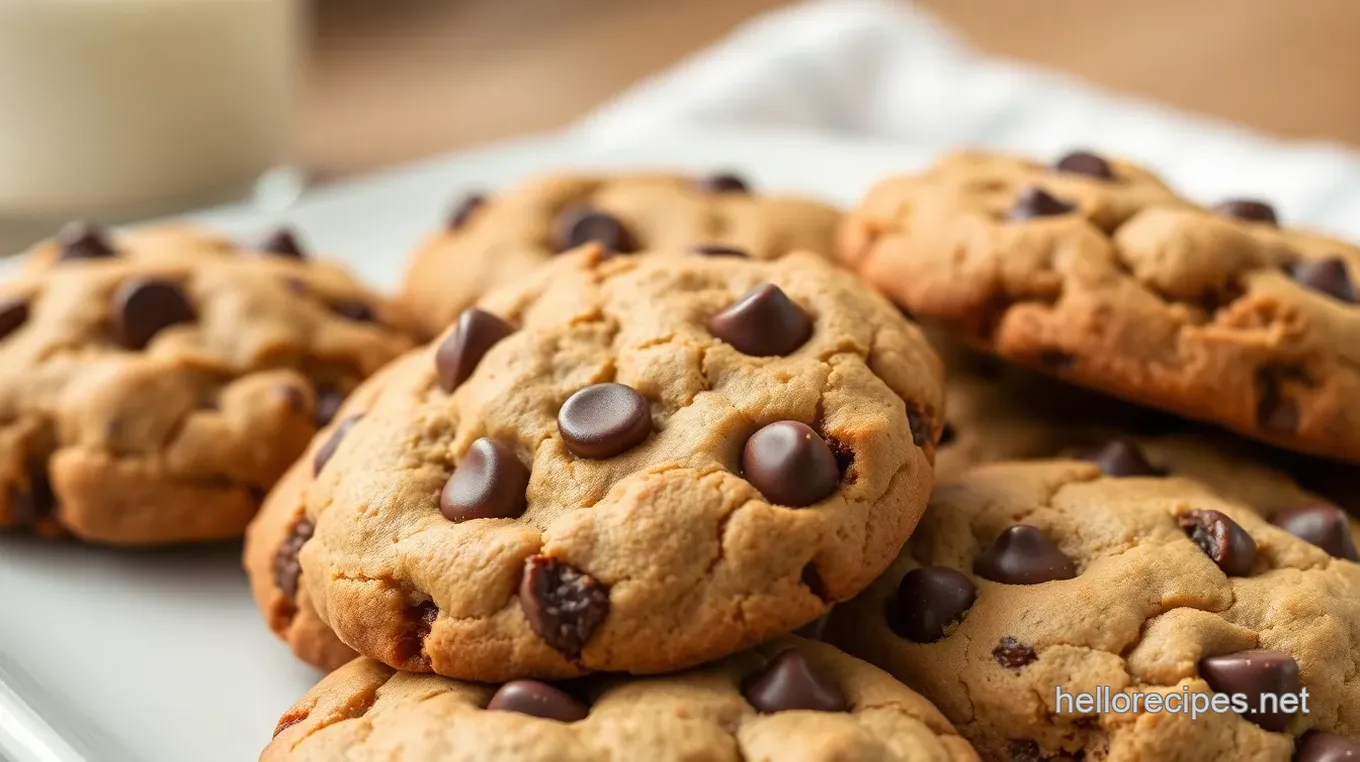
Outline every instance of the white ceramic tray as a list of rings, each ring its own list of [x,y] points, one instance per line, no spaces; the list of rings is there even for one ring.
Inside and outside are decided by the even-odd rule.
[[[0,756],[12,762],[234,762],[257,759],[279,715],[319,677],[297,662],[266,628],[253,607],[239,563],[239,545],[228,545],[138,553],[43,542],[0,534]],[[445,214],[450,203],[464,191],[503,187],[537,172],[568,168],[668,167],[691,170],[734,169],[763,189],[802,192],[848,205],[882,175],[924,166],[937,152],[893,143],[841,140],[801,132],[724,130],[608,143],[583,137],[531,139],[447,157],[311,193],[292,209],[276,215],[238,208],[192,215],[228,232],[251,237],[282,221],[298,225],[312,248],[345,261],[373,285],[388,290],[398,283],[405,255]],[[1206,201],[1241,193],[1272,197],[1287,216],[1360,236],[1360,198],[1311,188],[1270,156],[1261,156],[1254,188],[1222,187],[1222,176],[1191,158],[1167,171],[1177,186]]]
[[[7,534],[0,537],[0,756],[15,762],[233,762],[257,759],[281,712],[303,694],[320,675],[295,661],[264,625],[253,606],[239,562],[239,544],[137,553],[39,541]],[[696,170],[733,169],[754,180],[760,188],[807,192],[847,203],[887,170],[915,167],[930,158],[922,151],[904,147],[839,144],[791,133],[725,134],[679,136],[635,146],[601,145],[581,139],[532,139],[445,158],[312,193],[294,208],[276,216],[238,208],[192,215],[237,235],[252,236],[283,220],[299,226],[311,247],[347,262],[372,284],[388,290],[397,284],[406,252],[444,216],[450,203],[465,190],[501,188],[533,173],[559,168],[658,166]]]

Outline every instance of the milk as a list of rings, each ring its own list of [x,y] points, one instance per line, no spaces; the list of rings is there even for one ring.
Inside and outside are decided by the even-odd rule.
[[[121,219],[172,210],[242,192],[266,171],[290,161],[300,13],[295,0],[0,0],[0,232],[73,218]]]

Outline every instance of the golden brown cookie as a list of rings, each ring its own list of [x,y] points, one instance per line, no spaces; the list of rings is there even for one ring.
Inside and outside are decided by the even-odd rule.
[[[356,651],[400,669],[485,681],[566,677],[593,671],[663,672],[718,658],[806,624],[863,588],[889,562],[916,522],[931,487],[931,455],[941,426],[940,366],[918,330],[885,301],[814,254],[791,254],[780,261],[658,253],[616,258],[593,246],[564,257],[484,299],[438,341],[399,360],[361,393],[301,463],[306,518],[315,529],[300,551],[301,582],[319,617]]]
[[[651,762],[774,760],[781,762],[972,762],[978,756],[932,705],[881,671],[823,644],[787,637],[689,672],[644,678],[600,676],[556,686],[527,679],[496,686],[462,682],[434,675],[401,673],[370,659],[358,659],[329,676],[282,716],[275,737],[260,757],[262,762],[317,762],[343,759],[358,762],[590,762],[598,760],[644,760]]]
[[[411,257],[400,301],[431,337],[441,332],[488,290],[516,278],[560,252],[594,241],[618,253],[695,247],[716,255],[749,256],[765,260],[798,250],[831,255],[839,211],[828,205],[808,199],[753,193],[741,179],[727,173],[698,177],[676,174],[636,173],[605,175],[570,174],[543,177],[493,197],[472,194],[460,202],[451,213],[444,229],[430,236]]]
[[[842,259],[901,305],[1002,356],[1100,391],[1211,423],[1290,449],[1360,463],[1360,306],[1357,302],[1360,250],[1346,243],[1278,227],[1274,212],[1264,203],[1238,200],[1205,210],[1179,198],[1147,172],[1127,163],[1084,154],[1068,156],[1054,166],[999,155],[968,153],[952,156],[922,175],[891,178],[872,190],[843,223],[838,246]]]
[[[853,602],[837,607],[828,626],[828,640],[887,670],[937,704],[986,760],[1097,759],[1119,762],[1154,760],[1290,760],[1301,738],[1316,748],[1292,758],[1312,762],[1350,757],[1313,756],[1329,745],[1359,750],[1360,706],[1352,659],[1360,642],[1360,565],[1355,548],[1360,529],[1340,511],[1260,463],[1234,459],[1191,438],[1132,441],[1104,450],[1096,463],[1062,460],[997,463],[978,467],[939,485],[923,521],[890,570]],[[1244,694],[1248,714],[1118,710],[1107,695],[1128,691],[1180,697],[1211,692]],[[1308,690],[1308,712],[1258,711],[1261,692],[1300,694]],[[1104,708],[1059,698],[1058,690],[1108,697]]]
[[[0,403],[0,527],[25,527],[49,536],[71,534],[86,541],[125,545],[148,545],[239,536],[267,490],[302,451],[351,388],[412,343],[386,324],[387,305],[334,264],[306,259],[292,238],[291,249],[274,240],[275,251],[244,251],[223,238],[183,225],[168,225],[115,236],[88,226],[68,227],[57,240],[37,246],[21,275],[0,286]]]

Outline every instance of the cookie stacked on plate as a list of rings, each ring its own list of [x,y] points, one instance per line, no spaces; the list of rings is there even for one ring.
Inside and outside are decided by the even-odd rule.
[[[362,655],[327,678],[283,717],[264,758],[283,759],[975,759],[971,749],[930,704],[882,672],[824,645],[788,636],[860,592],[887,567],[918,521],[931,492],[933,454],[944,423],[940,363],[914,324],[826,256],[797,249],[829,244],[835,212],[819,205],[754,196],[735,178],[638,177],[548,180],[455,214],[451,230],[418,254],[406,300],[423,316],[456,304],[452,321],[430,344],[397,360],[356,391],[273,492],[247,538],[246,565],[268,622],[302,657],[326,669]],[[471,263],[477,278],[503,279],[476,267],[502,259],[525,259],[517,277],[475,300],[438,290],[428,271]]]
[[[31,252],[23,271],[0,286],[0,454],[0,528],[123,546],[144,546],[239,537],[267,491],[329,420],[345,394],[412,343],[394,325],[394,309],[336,266],[307,258],[295,237],[284,231],[259,246],[243,246],[191,226],[165,225],[119,235],[77,223]]]
[[[871,191],[842,227],[838,251],[849,266],[946,337],[950,412],[930,509],[888,573],[831,619],[827,638],[890,672],[937,704],[986,760],[1334,760],[1360,758],[1360,688],[1352,677],[1360,642],[1360,568],[1356,524],[1336,503],[1353,503],[1360,450],[1360,306],[1356,302],[1360,252],[1348,244],[1282,227],[1269,204],[1241,199],[1205,209],[1179,197],[1143,169],[1088,153],[1071,154],[1051,165],[976,152],[950,157],[925,173],[888,179]]]

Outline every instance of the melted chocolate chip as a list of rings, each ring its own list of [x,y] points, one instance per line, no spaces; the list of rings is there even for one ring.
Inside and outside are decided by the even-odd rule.
[[[1076,576],[1074,563],[1037,528],[1026,525],[1015,525],[1003,531],[989,548],[974,561],[974,572],[985,579],[1006,584],[1037,584],[1049,581],[1070,579]]]
[[[445,338],[436,351],[434,360],[440,385],[445,392],[452,392],[472,374],[484,355],[495,345],[515,331],[514,327],[495,315],[474,307],[464,310],[458,318],[455,330]]]
[[[295,231],[288,227],[281,226],[262,239],[258,246],[259,251],[283,257],[295,259],[305,259],[305,251]]]
[[[1268,693],[1276,696],[1298,693],[1301,686],[1297,662],[1287,654],[1271,650],[1254,649],[1231,654],[1205,657],[1199,663],[1200,674],[1215,692],[1247,694],[1250,707],[1260,708],[1260,696]],[[1278,732],[1283,731],[1291,715],[1280,712],[1248,712],[1241,714],[1243,718],[1269,731]]]
[[[918,447],[923,447],[929,442],[932,434],[932,423],[930,417],[924,413],[914,410],[909,410],[907,414],[909,426],[914,444]]]
[[[1090,461],[1098,465],[1105,475],[1115,477],[1151,476],[1163,476],[1165,472],[1149,463],[1143,452],[1136,442],[1123,438],[1117,438],[1109,441],[1103,445],[1083,455],[1081,459]]]
[[[1178,524],[1186,533],[1219,567],[1227,576],[1249,576],[1256,554],[1256,545],[1250,535],[1235,522],[1223,513],[1213,510],[1195,510],[1178,516]]]
[[[394,648],[396,659],[404,664],[415,662],[422,666],[428,661],[424,653],[424,644],[439,613],[438,606],[432,601],[424,601],[407,608],[405,625],[394,644]]]
[[[890,599],[885,615],[890,629],[899,636],[916,643],[928,643],[940,640],[953,625],[961,621],[976,599],[976,588],[967,576],[951,568],[940,566],[931,566],[911,570],[900,581],[895,598]]]
[[[335,452],[350,429],[361,419],[362,415],[356,414],[343,419],[335,428],[329,437],[318,449],[314,458],[314,475],[318,475]]]
[[[1010,219],[1014,221],[1023,221],[1043,217],[1065,215],[1075,210],[1076,206],[1053,196],[1036,186],[1030,186],[1022,190],[1015,204],[1010,211]]]
[[[1326,504],[1316,504],[1287,510],[1272,516],[1271,522],[1287,532],[1324,550],[1331,556],[1352,561],[1360,560],[1350,528],[1349,518],[1339,507]]]
[[[512,681],[501,686],[493,696],[486,708],[492,711],[508,711],[568,723],[586,719],[589,709],[568,694],[544,682],[526,679]]]
[[[558,413],[558,428],[567,449],[580,458],[605,459],[622,453],[642,443],[652,431],[652,421],[648,404],[641,394],[629,386],[615,383],[603,383],[586,387],[572,394],[564,403]]]
[[[1289,435],[1296,433],[1300,422],[1298,408],[1295,402],[1283,394],[1278,374],[1270,372],[1262,372],[1258,374],[1259,400],[1257,410],[1257,420],[1260,428],[1277,433]]]
[[[950,422],[946,421],[943,426],[939,442],[939,446],[944,446],[953,442],[957,437],[957,432],[955,428]]]
[[[5,339],[25,324],[29,316],[28,300],[15,297],[0,299],[0,340]]]
[[[314,413],[314,422],[318,428],[324,427],[330,424],[339,410],[347,396],[346,392],[341,388],[327,384],[319,384],[316,388],[316,399]]]
[[[1103,158],[1093,153],[1086,151],[1075,151],[1064,156],[1054,164],[1054,168],[1062,172],[1084,175],[1103,180],[1110,180],[1115,178],[1110,164]]]
[[[813,327],[812,319],[804,309],[773,284],[763,284],[747,292],[735,303],[711,317],[706,327],[712,335],[726,342],[744,354],[759,357],[788,355],[804,344],[811,335]]]
[[[1304,287],[1327,295],[1346,303],[1355,304],[1359,301],[1356,288],[1351,278],[1346,261],[1340,257],[1301,261],[1289,268],[1289,272],[1294,281]]]
[[[565,563],[540,555],[526,559],[525,571],[521,580],[519,595],[521,606],[533,631],[550,646],[571,658],[576,658],[607,615],[610,606],[608,589],[595,579]]]
[[[447,482],[441,493],[440,508],[445,517],[454,522],[486,518],[516,518],[524,512],[526,505],[525,491],[530,477],[529,469],[520,461],[510,447],[493,439],[483,437],[473,442],[463,459]]]
[[[1222,202],[1214,207],[1213,211],[1219,215],[1244,221],[1264,223],[1271,225],[1278,225],[1278,218],[1275,211],[1271,205],[1262,201],[1250,199],[1233,199]]]
[[[993,649],[992,656],[997,663],[1008,669],[1019,670],[1037,660],[1038,656],[1035,650],[1010,636],[1005,636],[1000,639],[998,646]]]
[[[768,663],[764,669],[749,678],[743,685],[743,695],[758,712],[766,714],[795,710],[834,712],[848,711],[849,706],[843,693],[834,683],[817,673],[805,657],[795,650],[788,650],[781,653]]]
[[[745,250],[729,246],[718,244],[701,244],[690,247],[690,252],[696,254],[707,256],[712,256],[746,258],[750,255]]]
[[[447,226],[450,231],[456,231],[464,227],[472,217],[488,200],[484,194],[476,193],[471,193],[464,196],[452,209],[447,219]]]
[[[362,300],[344,300],[331,305],[332,312],[346,319],[357,322],[374,322],[376,318],[372,306]]]
[[[629,254],[637,251],[636,241],[626,226],[612,215],[588,206],[576,206],[564,210],[558,218],[555,229],[554,240],[557,251],[564,251],[593,242],[603,247],[607,252],[615,254]]]
[[[1360,744],[1339,734],[1310,730],[1299,739],[1291,762],[1360,762]]]
[[[744,476],[770,503],[791,507],[804,507],[819,502],[834,493],[840,481],[839,463],[831,447],[807,425],[793,421],[780,421],[763,427],[750,437],[744,447],[741,462]]]
[[[734,174],[726,172],[721,172],[708,175],[697,180],[695,184],[699,190],[709,193],[749,193],[749,187],[743,179]]]
[[[56,238],[60,248],[59,261],[65,261],[87,259],[96,259],[116,256],[116,251],[109,243],[103,229],[90,223],[77,221],[69,223],[60,230]]]
[[[153,279],[137,279],[124,282],[115,292],[111,307],[110,320],[115,339],[126,348],[137,350],[143,349],[158,332],[170,326],[194,321],[196,315],[181,287],[175,282]]]
[[[275,581],[280,590],[291,600],[296,598],[301,570],[298,555],[303,545],[314,535],[314,524],[303,517],[294,526],[289,535],[276,551],[273,568]]]

